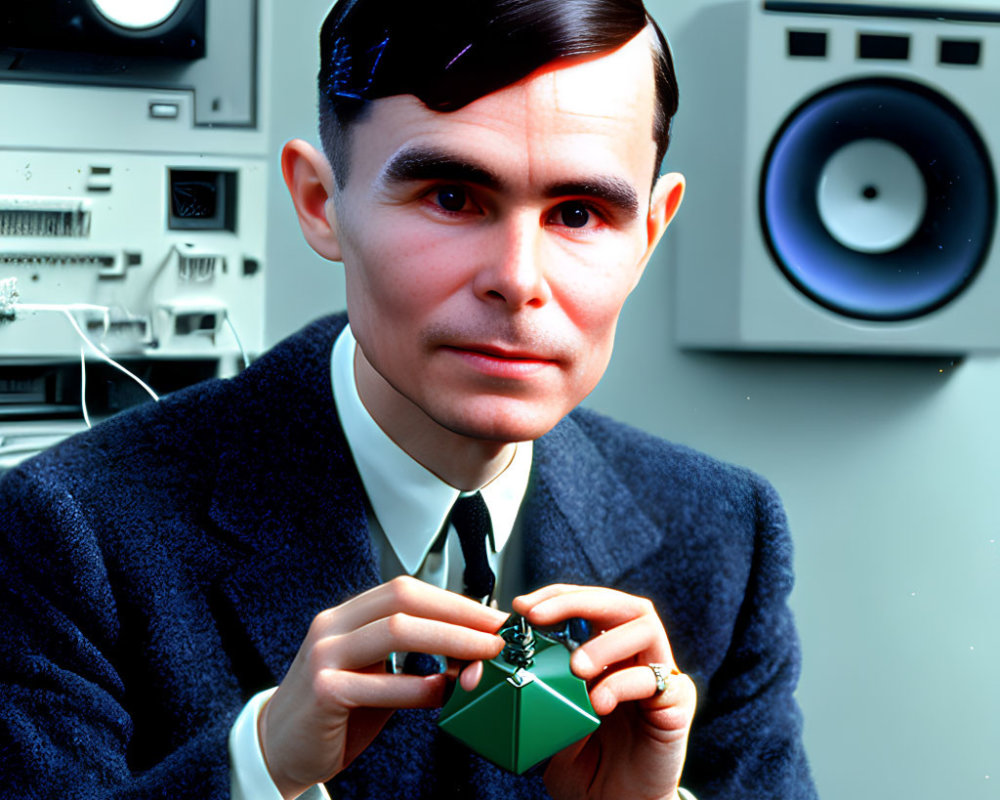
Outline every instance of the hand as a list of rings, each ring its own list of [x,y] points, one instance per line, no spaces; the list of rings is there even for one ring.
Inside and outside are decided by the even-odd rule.
[[[265,762],[278,789],[287,800],[339,773],[371,743],[395,709],[441,706],[447,679],[444,674],[424,677],[385,674],[384,662],[393,651],[433,653],[468,662],[497,657],[505,642],[495,633],[508,616],[464,597],[404,576],[368,591],[335,608],[324,611],[315,618],[289,670],[260,715],[259,730]]]
[[[603,631],[575,650],[570,661],[573,673],[588,682],[590,701],[602,719],[601,727],[587,738],[563,750],[552,759],[543,777],[554,798],[595,798],[650,800],[676,797],[696,704],[696,688],[686,675],[671,676],[663,693],[656,692],[656,679],[648,663],[664,664],[668,673],[675,666],[668,638],[651,601],[609,589],[555,584],[514,600],[513,608],[535,626],[553,625],[573,617],[586,618],[596,630]]]

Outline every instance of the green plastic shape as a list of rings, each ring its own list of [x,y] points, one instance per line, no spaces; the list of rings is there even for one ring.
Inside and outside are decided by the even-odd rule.
[[[596,730],[601,723],[590,702],[585,682],[571,673],[569,647],[554,639],[531,629],[521,617],[513,614],[500,632],[509,644],[498,658],[484,663],[484,672],[476,688],[468,693],[457,683],[438,720],[439,727],[488,760],[516,774],[520,774]]]

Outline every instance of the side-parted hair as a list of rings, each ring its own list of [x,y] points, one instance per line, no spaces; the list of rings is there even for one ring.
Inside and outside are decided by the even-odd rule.
[[[651,44],[657,100],[651,133],[657,144],[654,178],[658,173],[669,142],[671,121],[677,109],[678,97],[673,63],[665,36],[646,11],[642,0],[340,0],[330,12],[320,32],[321,58],[319,81],[321,141],[341,189],[346,183],[349,164],[350,129],[375,99],[405,94],[415,95],[430,109],[442,112],[455,111],[481,97],[516,83],[543,66],[559,59],[607,53],[627,43],[649,25],[652,31]]]

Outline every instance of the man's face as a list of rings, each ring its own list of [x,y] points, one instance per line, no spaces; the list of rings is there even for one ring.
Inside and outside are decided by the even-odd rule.
[[[352,131],[349,178],[336,200],[328,206],[345,263],[348,312],[361,351],[357,368],[360,394],[370,408],[391,409],[395,403],[414,404],[437,425],[471,438],[502,442],[533,440],[547,431],[594,389],[609,362],[618,315],[665,224],[664,202],[649,204],[656,147],[651,135],[654,106],[653,66],[647,39],[643,33],[619,50],[557,69],[548,68],[452,113],[432,112],[411,95],[380,99]]]

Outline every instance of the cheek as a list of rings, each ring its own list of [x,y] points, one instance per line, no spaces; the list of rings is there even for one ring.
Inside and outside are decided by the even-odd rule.
[[[641,255],[633,253],[631,244],[616,240],[589,245],[575,252],[573,259],[564,260],[557,276],[553,276],[556,291],[565,312],[579,332],[595,347],[610,346],[618,316],[636,279],[638,262]]]
[[[431,312],[434,308],[461,289],[473,255],[477,249],[467,238],[456,235],[442,236],[440,230],[431,231],[424,225],[408,220],[396,224],[390,219],[380,230],[358,241],[350,241],[345,250],[348,296],[369,306],[377,306],[380,314],[395,320],[416,318]]]

